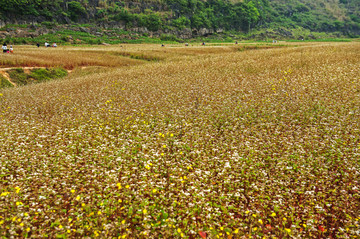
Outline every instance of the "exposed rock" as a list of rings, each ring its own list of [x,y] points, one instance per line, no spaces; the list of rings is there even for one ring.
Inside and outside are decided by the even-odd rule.
[[[0,36],[1,38],[5,38],[9,36],[11,36],[9,35],[11,34],[6,31],[0,31]]]
[[[86,33],[90,33],[90,29],[88,28],[83,27],[79,27],[79,30],[82,32]]]
[[[189,39],[193,37],[192,34],[192,32],[190,28],[186,28],[180,31],[176,34],[178,38],[183,39]]]
[[[202,36],[206,36],[210,35],[214,33],[214,30],[205,28],[201,28],[198,32],[198,35]]]

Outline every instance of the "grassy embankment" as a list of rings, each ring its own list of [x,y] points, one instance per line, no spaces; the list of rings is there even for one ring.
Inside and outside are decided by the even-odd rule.
[[[129,45],[124,51],[159,57],[163,60],[144,64],[132,64],[134,59],[107,53],[123,51],[112,47],[93,47],[89,53],[83,48],[67,48],[62,60],[47,52],[41,57],[35,57],[26,46],[23,50],[24,57],[18,56],[17,63],[25,65],[32,64],[54,66],[58,64],[67,69],[88,64],[111,67],[101,71],[95,70],[86,74],[74,74],[62,80],[15,88],[0,91],[0,162],[1,166],[0,199],[0,232],[2,236],[96,237],[167,238],[174,237],[195,238],[206,233],[207,238],[275,237],[286,238],[297,236],[304,238],[357,237],[359,229],[360,139],[360,79],[360,43],[296,43],[298,47],[250,50],[239,50],[242,46],[190,47],[164,47],[145,45]],[[82,58],[79,53],[89,56]]]

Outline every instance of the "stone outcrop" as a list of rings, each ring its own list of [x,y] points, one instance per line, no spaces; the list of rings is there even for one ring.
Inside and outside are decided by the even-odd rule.
[[[2,26],[6,29],[0,32],[0,38],[13,37],[32,38],[51,33],[55,33],[58,31],[69,30],[87,33],[99,37],[104,35],[111,36],[118,36],[122,38],[127,38],[127,33],[123,36],[118,34],[118,30],[123,30],[132,33],[131,35],[142,35],[146,34],[150,37],[159,37],[164,34],[173,35],[180,39],[189,39],[197,37],[208,36],[215,33],[214,29],[209,29],[203,28],[198,30],[194,29],[186,28],[181,30],[175,29],[168,29],[155,31],[151,31],[144,27],[135,27],[127,28],[124,24],[114,22],[99,24],[99,26],[87,27],[68,25],[58,25],[49,27],[38,24],[32,24],[25,28],[14,28],[12,27],[6,28],[4,23]]]

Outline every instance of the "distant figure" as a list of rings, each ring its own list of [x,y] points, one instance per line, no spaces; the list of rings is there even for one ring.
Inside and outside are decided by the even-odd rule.
[[[53,43],[52,47],[57,47],[57,44],[55,43]]]
[[[238,44],[238,41],[236,41],[235,44]]]
[[[161,47],[165,47],[164,43],[163,45],[162,43]]]
[[[202,42],[202,45],[205,46],[205,42]]]
[[[45,42],[45,47],[50,47],[50,44],[47,42]]]
[[[13,53],[13,47],[14,46],[10,45],[10,53]]]
[[[36,45],[39,49],[40,45],[38,42]]]
[[[8,49],[7,51],[7,45],[5,42],[2,47],[3,51],[3,53],[7,53]]]
[[[187,43],[185,43],[185,46],[189,46],[189,44]]]

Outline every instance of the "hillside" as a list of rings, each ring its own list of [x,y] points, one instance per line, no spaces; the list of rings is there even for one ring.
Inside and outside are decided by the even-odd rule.
[[[360,36],[360,0],[354,0],[261,0],[257,1],[241,0],[230,1],[226,0],[143,0],[134,1],[102,0],[82,0],[78,1],[60,0],[11,0],[0,2],[0,28],[10,24],[39,24],[45,22],[49,24],[91,24],[105,28],[117,28],[153,35],[158,36],[162,33],[170,33],[179,38],[190,38],[198,36],[208,36],[216,33],[231,32],[240,32],[247,33],[253,30],[270,29],[278,29],[274,34],[281,33],[280,29],[302,29],[315,32],[324,32],[331,33],[335,32],[339,35],[352,36]]]

